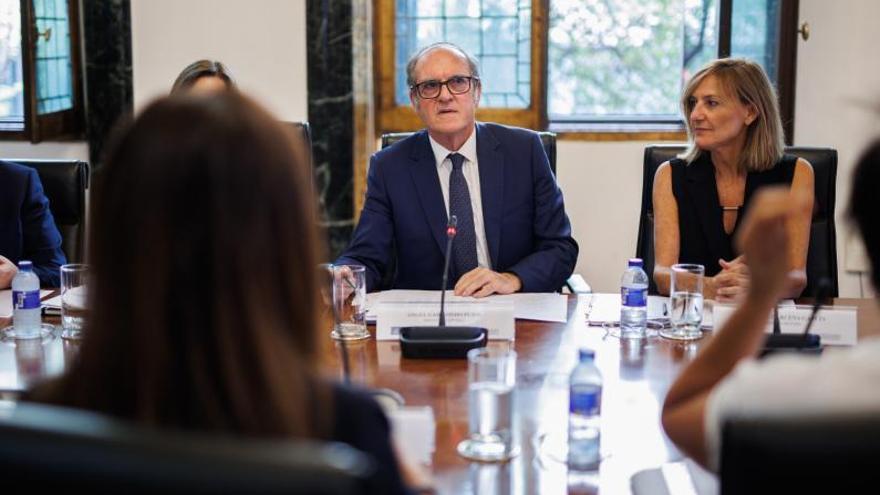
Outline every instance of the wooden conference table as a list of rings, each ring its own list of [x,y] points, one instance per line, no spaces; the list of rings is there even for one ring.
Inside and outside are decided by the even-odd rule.
[[[630,493],[630,476],[638,471],[682,458],[663,433],[659,419],[664,395],[679,371],[711,336],[686,344],[653,337],[641,342],[620,340],[599,327],[587,326],[586,316],[590,296],[569,296],[568,323],[517,321],[515,342],[490,341],[490,346],[512,346],[517,353],[516,416],[520,455],[508,463],[492,464],[471,463],[456,454],[456,445],[468,434],[467,363],[463,360],[402,360],[397,342],[378,342],[374,339],[348,344],[352,382],[395,390],[412,406],[432,406],[436,424],[436,449],[433,456],[433,473],[440,493],[520,494],[593,493]],[[562,459],[566,439],[568,394],[567,378],[581,346],[596,349],[596,361],[604,377],[602,412],[602,449],[604,458],[598,473],[569,488],[569,479]],[[0,341],[0,394],[13,395],[35,381],[59,373],[76,354],[78,344],[55,337],[37,341]],[[859,338],[880,331],[880,314],[874,299],[835,299],[834,305],[859,306]],[[327,372],[341,376],[338,344],[328,338],[324,341]],[[8,320],[0,318],[0,326],[11,324]]]

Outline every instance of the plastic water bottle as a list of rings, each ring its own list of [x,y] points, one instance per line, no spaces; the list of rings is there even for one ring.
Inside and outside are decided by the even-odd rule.
[[[39,279],[33,271],[32,261],[21,260],[19,264],[19,269],[12,281],[13,313],[13,325],[16,338],[38,338],[41,333],[41,318],[40,287]]]
[[[593,470],[598,468],[600,460],[600,419],[602,384],[602,377],[594,362],[594,350],[582,349],[579,353],[579,362],[570,375],[570,389],[568,455],[568,462],[569,470]]]
[[[646,334],[648,277],[643,269],[643,261],[637,257],[628,260],[628,267],[621,278],[621,313],[620,317],[621,337],[626,338],[644,338]]]

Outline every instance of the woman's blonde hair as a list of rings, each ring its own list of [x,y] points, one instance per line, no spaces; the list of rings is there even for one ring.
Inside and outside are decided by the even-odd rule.
[[[686,85],[681,100],[681,106],[686,124],[689,143],[688,149],[680,156],[688,163],[693,163],[704,151],[695,144],[690,119],[690,115],[696,103],[692,98],[698,86],[709,76],[715,76],[721,86],[728,95],[737,96],[743,105],[752,105],[757,113],[756,119],[747,127],[745,144],[740,156],[740,166],[749,171],[761,171],[771,169],[782,156],[784,149],[784,137],[777,96],[775,90],[761,66],[754,62],[743,58],[726,58],[713,61],[697,72]]]

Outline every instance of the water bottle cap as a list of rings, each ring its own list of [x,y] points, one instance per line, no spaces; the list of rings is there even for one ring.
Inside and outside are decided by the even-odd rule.
[[[579,352],[579,361],[589,360],[593,360],[595,356],[595,351],[592,349],[580,349]]]
[[[628,260],[628,266],[631,267],[637,266],[638,267],[643,267],[643,263],[642,259],[638,258],[632,258]]]
[[[23,260],[19,261],[18,267],[20,271],[28,272],[32,271],[33,267],[32,266],[32,262],[27,260]]]

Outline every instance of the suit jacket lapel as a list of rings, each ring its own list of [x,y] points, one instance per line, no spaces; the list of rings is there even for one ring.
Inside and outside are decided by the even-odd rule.
[[[477,154],[480,182],[484,228],[491,262],[494,268],[498,265],[501,233],[501,219],[503,212],[504,173],[504,157],[499,148],[500,143],[489,128],[484,124],[478,123],[476,127],[477,137]]]
[[[423,210],[431,231],[443,256],[446,254],[446,239],[445,235],[448,218],[444,200],[439,180],[435,158],[428,139],[427,131],[421,131],[412,147],[410,172]]]
[[[694,201],[691,207],[696,209],[697,216],[711,252],[720,253],[722,258],[730,259],[730,244],[724,231],[720,204],[713,166],[708,157],[704,156],[686,168],[687,179],[686,184],[690,194]]]

